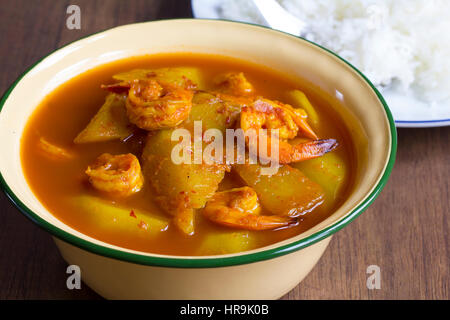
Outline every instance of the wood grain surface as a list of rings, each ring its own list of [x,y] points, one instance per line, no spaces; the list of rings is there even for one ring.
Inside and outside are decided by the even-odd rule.
[[[400,129],[397,160],[390,181],[374,204],[351,224],[336,234],[326,252],[318,264],[302,283],[282,299],[449,299],[449,218],[449,201],[450,127],[426,129]],[[0,93],[4,92],[19,75],[40,58],[67,43],[89,34],[123,24],[160,19],[192,16],[189,1],[145,0],[38,0],[0,0]],[[66,285],[66,266],[49,235],[19,213],[2,192],[0,196],[0,299],[101,299],[83,283],[81,290],[67,290]],[[82,22],[81,30],[67,30],[66,25],[66,8],[71,4],[80,5]],[[366,270],[369,265],[379,265],[381,272],[381,289],[369,290],[366,285],[367,277]]]

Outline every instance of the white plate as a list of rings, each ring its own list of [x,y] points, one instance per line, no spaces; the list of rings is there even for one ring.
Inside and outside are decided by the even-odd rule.
[[[412,97],[408,97],[397,93],[387,92],[383,92],[383,95],[391,110],[397,127],[429,127],[450,126],[450,105],[445,108],[431,108],[424,103]],[[223,2],[223,0],[191,0],[193,15],[196,18],[218,19],[222,18],[220,14],[220,6]],[[258,23],[258,21],[247,21],[244,22]],[[240,17],[236,17],[237,21],[241,20]]]

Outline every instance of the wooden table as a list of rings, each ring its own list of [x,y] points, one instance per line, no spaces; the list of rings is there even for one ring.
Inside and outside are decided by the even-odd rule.
[[[449,299],[449,213],[449,201],[450,127],[429,129],[400,129],[397,161],[389,183],[375,202],[362,216],[334,236],[328,249],[319,263],[303,282],[283,298],[286,299]],[[13,81],[29,66],[43,56],[67,43],[97,31],[128,23],[158,19],[182,17],[192,17],[189,1],[114,0],[36,1],[22,0],[18,1],[0,0],[0,92],[4,92]],[[49,235],[20,214],[2,193],[0,199],[0,299],[100,299],[97,295],[84,284],[81,290],[66,290],[66,266]],[[66,25],[66,9],[70,3],[80,5],[82,22],[81,30],[67,30]],[[369,265],[378,265],[381,270],[381,290],[369,290],[366,286],[367,275],[366,270]]]

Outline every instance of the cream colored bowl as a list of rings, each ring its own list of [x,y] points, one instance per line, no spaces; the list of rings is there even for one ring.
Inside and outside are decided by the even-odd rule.
[[[11,86],[0,102],[0,131],[2,155],[0,161],[1,182],[6,193],[22,213],[53,235],[63,257],[68,263],[80,266],[83,281],[103,297],[117,299],[277,299],[290,290],[304,278],[320,258],[334,233],[346,225],[363,211],[376,197],[386,182],[394,162],[396,145],[396,134],[393,119],[382,97],[362,74],[336,55],[302,39],[261,27],[234,22],[185,19],[132,24],[101,32],[70,44],[54,52],[32,67]],[[273,245],[242,253],[218,256],[196,257],[183,257],[151,254],[122,248],[94,239],[67,226],[46,210],[29,188],[21,166],[20,155],[20,141],[27,119],[45,96],[64,82],[87,70],[111,61],[128,57],[163,52],[194,52],[227,55],[270,67],[293,76],[301,77],[324,88],[329,94],[342,99],[344,107],[338,111],[355,120],[348,123],[357,147],[358,169],[354,190],[345,203],[330,217],[305,233]]]

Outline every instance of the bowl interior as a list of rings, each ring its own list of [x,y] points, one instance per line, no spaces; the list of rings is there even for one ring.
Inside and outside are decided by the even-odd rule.
[[[0,119],[0,130],[2,153],[9,155],[0,157],[0,170],[8,194],[30,217],[58,237],[102,254],[98,247],[93,248],[92,244],[115,250],[121,253],[158,257],[170,257],[161,255],[149,254],[113,246],[80,233],[60,221],[43,207],[28,187],[21,168],[20,153],[21,136],[28,118],[44,97],[61,84],[73,77],[98,65],[126,57],[163,52],[193,52],[225,55],[268,66],[294,77],[300,77],[322,88],[333,97],[342,101],[345,107],[338,111],[348,119],[347,124],[356,145],[358,168],[354,189],[345,203],[330,217],[306,232],[295,237],[273,245],[248,252],[234,254],[228,256],[241,256],[282,247],[303,240],[299,247],[318,240],[318,232],[322,238],[343,226],[343,220],[350,220],[377,195],[387,177],[385,171],[392,163],[395,150],[395,135],[389,113],[372,87],[357,71],[336,56],[304,40],[276,31],[246,24],[221,21],[183,19],[143,23],[123,26],[99,33],[75,42],[56,51],[31,68],[4,96]],[[207,257],[189,257],[204,261]],[[175,260],[184,258],[172,256]],[[125,257],[108,254],[120,258]]]

